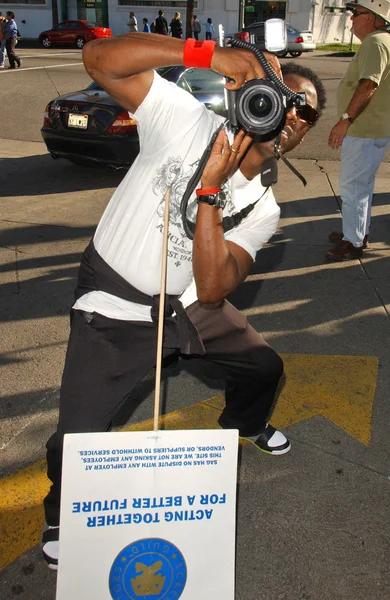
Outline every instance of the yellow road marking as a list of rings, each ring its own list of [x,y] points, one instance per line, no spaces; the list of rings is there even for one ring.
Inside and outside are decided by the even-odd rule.
[[[286,382],[281,392],[272,420],[273,425],[279,428],[284,428],[316,415],[322,415],[364,444],[369,445],[371,430],[371,416],[375,393],[378,369],[378,359],[374,357],[295,355],[282,355],[285,364]],[[49,483],[46,477],[46,464],[44,460],[0,480],[0,569],[5,567],[22,554],[39,543],[43,521],[42,501],[49,488]],[[212,429],[218,427],[217,420],[223,405],[223,397],[220,395],[168,414],[161,418],[160,425],[162,429]],[[149,420],[127,427],[127,431],[153,430],[153,421]]]
[[[379,361],[377,357],[280,354],[284,361],[286,380],[272,417],[272,424],[278,428],[285,428],[317,415],[322,415],[363,444],[369,445],[371,436],[371,418],[376,388]],[[207,401],[218,410],[222,410],[224,403],[223,395],[219,395]]]

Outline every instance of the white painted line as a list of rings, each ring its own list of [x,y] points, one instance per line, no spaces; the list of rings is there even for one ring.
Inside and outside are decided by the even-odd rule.
[[[67,56],[75,54],[80,55],[81,55],[81,51],[78,52],[74,51],[76,52],[60,53],[50,53],[31,55],[27,55],[21,54],[19,51],[18,55],[22,58],[29,58],[42,57],[61,56]]]
[[[83,65],[82,61],[79,63],[71,63],[58,65],[54,65],[39,67],[30,67],[26,68],[20,67],[22,68],[9,69],[5,68],[3,72],[3,73],[8,72],[8,73],[13,72],[13,73],[18,72],[23,72],[31,70],[36,70],[49,69],[63,67],[76,66]]]

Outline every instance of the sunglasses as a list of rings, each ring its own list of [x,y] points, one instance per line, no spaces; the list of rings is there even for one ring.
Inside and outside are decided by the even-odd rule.
[[[300,119],[305,121],[310,125],[314,125],[314,123],[318,120],[319,116],[318,111],[309,105],[307,104],[305,105],[300,107],[296,107],[296,113],[299,118]]]
[[[369,12],[365,11],[366,12],[361,12],[356,9],[352,9],[354,10],[351,10],[352,14],[352,17],[355,18],[359,16],[360,15],[365,15],[370,14]]]

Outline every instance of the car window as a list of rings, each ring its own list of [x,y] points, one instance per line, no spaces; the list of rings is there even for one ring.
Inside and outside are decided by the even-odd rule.
[[[101,90],[103,89],[100,85],[95,82],[92,82],[87,88],[87,90]]]
[[[66,29],[67,25],[67,23],[66,22],[58,24],[55,28],[54,26],[54,30],[59,31],[57,30],[62,30]]]
[[[93,28],[97,27],[97,24],[95,22],[89,21],[85,21],[87,22],[82,23],[89,28]]]
[[[290,25],[288,25],[287,28],[288,33],[300,33],[299,30],[298,30],[294,28]]]
[[[80,23],[76,22],[72,22],[68,24],[68,29],[72,30],[76,30],[80,29]]]
[[[185,71],[178,79],[177,85],[188,91],[195,92],[201,92],[220,93],[223,91],[224,79],[221,75],[211,70],[191,68]]]

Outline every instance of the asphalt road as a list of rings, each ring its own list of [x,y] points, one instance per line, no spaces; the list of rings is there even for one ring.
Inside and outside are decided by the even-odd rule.
[[[40,130],[43,120],[44,109],[49,101],[62,94],[84,88],[92,81],[83,68],[81,52],[75,49],[57,48],[46,50],[41,48],[27,49],[17,49],[23,62],[21,69],[0,72],[1,81],[0,92],[2,111],[0,126],[0,138],[31,141],[41,141]],[[337,116],[335,101],[337,85],[352,58],[335,56],[320,52],[313,52],[294,60],[314,70],[323,81],[327,92],[327,107],[321,120],[307,138],[304,144],[291,155],[297,158],[338,160],[338,152],[333,151],[326,145],[330,129]],[[386,158],[390,161],[390,150]],[[280,59],[284,62],[292,59]]]
[[[328,232],[340,225],[337,183],[339,154],[329,150],[325,141],[335,117],[335,89],[350,59],[314,54],[296,60],[313,68],[324,80],[329,100],[324,118],[295,153],[294,163],[308,179],[307,189],[282,165],[276,195],[282,209],[280,229],[255,262],[251,275],[231,299],[284,358],[287,378],[272,421],[292,438],[293,450],[284,457],[269,457],[250,447],[241,452],[237,525],[236,600],[387,600],[390,594],[388,489],[389,481],[390,305],[389,263],[390,241],[389,164],[383,164],[378,174],[370,246],[361,260],[334,265],[324,261]],[[59,385],[68,335],[68,316],[80,256],[123,173],[77,167],[64,160],[53,161],[42,144],[39,131],[46,103],[56,95],[84,87],[89,82],[77,50],[21,49],[22,69],[0,72],[1,119],[0,124],[1,265],[0,290],[1,401],[0,406],[0,563],[6,566],[0,575],[0,596],[6,600],[54,600],[56,575],[45,568],[37,548],[42,520],[41,497],[47,486],[43,467],[44,444],[56,425]],[[186,405],[205,401],[214,415],[220,403],[221,382],[189,363],[163,378],[164,411],[176,414],[176,427],[215,427],[215,420],[203,421],[198,405],[189,419]],[[152,415],[153,379],[146,379],[132,397],[132,404],[117,417],[118,428],[147,419]],[[173,418],[166,428],[174,428]]]

